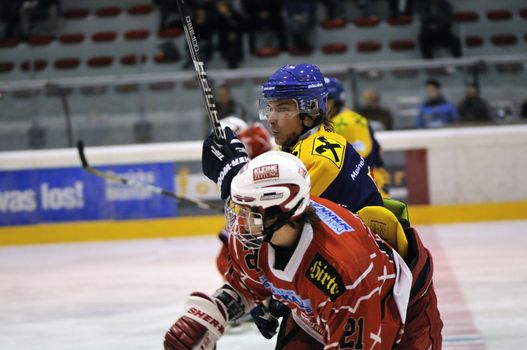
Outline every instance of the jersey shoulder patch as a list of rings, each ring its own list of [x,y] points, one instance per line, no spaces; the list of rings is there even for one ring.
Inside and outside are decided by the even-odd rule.
[[[311,201],[311,205],[316,211],[317,216],[319,217],[321,221],[327,225],[335,234],[340,235],[346,232],[353,232],[354,228],[336,213],[334,211],[327,207],[314,201]]]

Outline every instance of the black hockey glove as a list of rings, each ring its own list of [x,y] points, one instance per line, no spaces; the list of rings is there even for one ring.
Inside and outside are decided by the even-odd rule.
[[[203,144],[202,155],[202,168],[204,174],[218,185],[221,191],[221,197],[224,201],[230,194],[230,185],[232,180],[244,164],[246,164],[249,160],[245,147],[241,141],[236,138],[232,130],[226,127],[225,132],[226,140],[220,143],[214,138],[213,134],[209,135]]]
[[[270,339],[277,333],[277,329],[279,324],[278,319],[286,315],[288,311],[288,307],[271,297],[270,301],[268,306],[261,304],[257,306],[251,310],[251,315],[260,332],[266,339]]]

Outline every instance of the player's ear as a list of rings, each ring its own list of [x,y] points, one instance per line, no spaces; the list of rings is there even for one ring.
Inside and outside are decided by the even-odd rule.
[[[315,124],[315,117],[307,114],[303,114],[301,117],[302,124],[307,128],[312,128]]]

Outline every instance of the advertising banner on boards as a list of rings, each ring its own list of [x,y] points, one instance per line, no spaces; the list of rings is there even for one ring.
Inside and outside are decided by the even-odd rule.
[[[172,199],[130,186],[105,180],[88,173],[80,168],[60,168],[4,171],[0,172],[0,226],[9,226],[56,222],[107,220],[117,220],[170,217],[177,216],[177,202]],[[150,163],[127,165],[98,167],[100,171],[111,172],[120,176],[153,184],[173,192],[176,192],[174,180],[175,163]]]

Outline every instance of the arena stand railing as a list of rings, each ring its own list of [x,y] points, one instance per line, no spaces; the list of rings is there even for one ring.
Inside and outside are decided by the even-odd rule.
[[[0,131],[0,150],[55,148],[73,146],[75,139],[84,139],[88,145],[111,145],[136,143],[186,141],[202,139],[208,131],[202,99],[193,71],[179,71],[171,73],[142,73],[123,75],[78,77],[0,82],[0,118],[3,127]],[[416,107],[424,97],[424,83],[427,78],[434,77],[441,81],[446,97],[457,103],[463,96],[464,86],[471,81],[479,83],[483,97],[487,99],[495,109],[507,107],[512,112],[508,120],[496,119],[496,123],[522,121],[517,118],[521,104],[527,95],[527,71],[525,67],[527,55],[515,54],[454,59],[446,58],[431,61],[413,60],[348,64],[320,65],[324,73],[340,78],[347,88],[347,104],[353,107],[359,105],[361,92],[366,88],[376,88],[382,96],[382,104],[393,112],[396,129],[409,129],[415,126]],[[256,101],[260,94],[260,84],[275,68],[247,69],[233,70],[209,70],[212,86],[224,83],[230,85],[234,99],[246,107],[250,119],[256,120]]]

